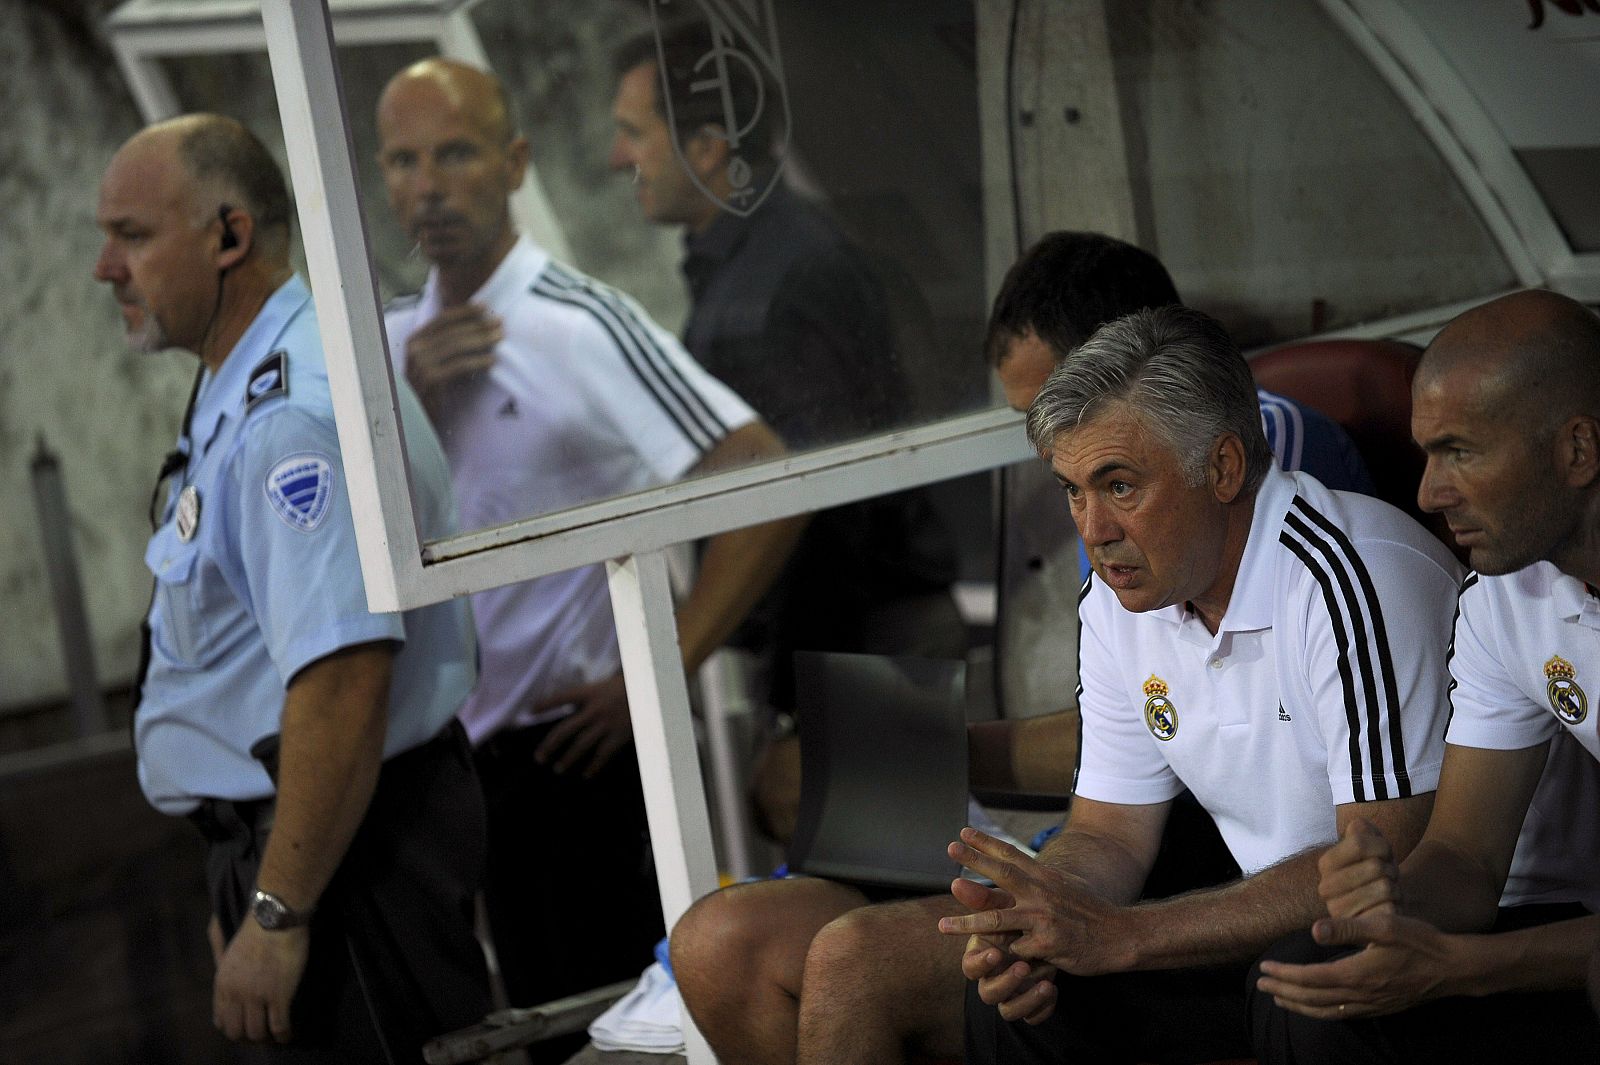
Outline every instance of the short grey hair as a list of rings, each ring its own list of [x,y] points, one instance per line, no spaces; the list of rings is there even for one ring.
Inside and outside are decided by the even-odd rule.
[[[1200,312],[1179,306],[1165,306],[1135,312],[1102,326],[1052,372],[1027,414],[1028,441],[1041,453],[1053,451],[1058,434],[1073,431],[1099,415],[1107,403],[1124,401],[1145,427],[1177,455],[1187,485],[1196,488],[1206,483],[1208,461],[1217,438],[1231,432],[1242,440],[1245,456],[1244,492],[1254,492],[1274,463],[1261,422],[1259,402],[1252,376],[1236,345],[1217,321]]]

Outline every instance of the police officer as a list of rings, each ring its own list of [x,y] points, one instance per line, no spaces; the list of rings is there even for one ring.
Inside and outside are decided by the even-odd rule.
[[[201,362],[177,448],[162,469],[146,558],[155,577],[134,728],[141,785],[158,810],[192,818],[208,840],[207,876],[213,911],[209,932],[216,961],[213,1022],[231,1039],[293,1045],[309,1061],[417,1061],[423,1040],[480,1018],[489,1006],[482,958],[471,933],[471,901],[483,863],[482,800],[455,713],[476,675],[471,619],[461,600],[393,615],[367,612],[315,316],[307,286],[289,269],[289,204],[281,172],[257,139],[232,119],[195,114],[146,128],[117,151],[101,183],[97,223],[106,235],[94,276],[112,286],[132,343],[142,349],[183,348]],[[413,397],[403,393],[414,488],[425,535],[442,536],[454,523],[445,460]]]

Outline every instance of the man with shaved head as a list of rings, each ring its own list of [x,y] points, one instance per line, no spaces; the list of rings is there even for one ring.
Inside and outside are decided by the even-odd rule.
[[[778,440],[738,396],[710,376],[631,299],[557,262],[513,226],[507,199],[525,178],[529,146],[510,120],[504,89],[492,75],[451,60],[429,58],[393,77],[378,103],[379,156],[393,212],[432,267],[420,295],[395,301],[386,318],[392,358],[417,389],[443,439],[466,526],[487,527],[782,453]],[[490,811],[489,916],[509,994],[518,1005],[539,1002],[639,973],[662,933],[620,662],[603,569],[589,566],[478,594],[473,600],[482,651],[482,680],[461,714],[475,744]],[[796,524],[781,522],[716,536],[703,551],[700,575],[677,617],[685,667],[693,670],[722,642],[769,583],[794,539]],[[601,918],[591,922],[550,920],[568,909],[575,890]],[[550,861],[551,854],[586,856],[570,874]]]
[[[1600,740],[1589,699],[1600,676],[1600,322],[1586,307],[1554,293],[1528,290],[1492,301],[1453,320],[1428,347],[1413,383],[1413,434],[1428,456],[1419,504],[1444,515],[1475,569],[1461,587],[1450,663],[1452,712],[1438,796],[1422,842],[1398,865],[1384,840],[1358,824],[1321,861],[1321,892],[1330,913],[1307,934],[1277,945],[1262,963],[1253,1008],[1258,1054],[1274,1062],[1600,1062],[1600,1029],[1582,991],[1589,960],[1600,941],[1599,790],[1596,782]]]
[[[489,991],[470,916],[484,861],[484,806],[456,712],[475,680],[473,634],[465,605],[449,602],[397,614],[369,614],[310,291],[289,267],[290,205],[281,171],[257,139],[230,118],[198,114],[151,126],[118,150],[101,183],[97,218],[106,238],[93,273],[112,288],[134,347],[182,349],[198,357],[197,375],[176,448],[165,461],[150,512],[154,533],[145,556],[156,582],[145,624],[134,727],[140,782],[151,803],[165,813],[190,817],[208,841],[209,933],[216,960],[213,1021],[229,1038],[269,1043],[298,1062],[419,1062],[425,1040],[482,1017]],[[413,394],[400,390],[418,518],[427,537],[449,535],[456,527],[445,458]]]

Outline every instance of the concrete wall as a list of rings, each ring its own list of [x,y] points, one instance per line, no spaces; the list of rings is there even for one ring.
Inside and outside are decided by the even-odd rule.
[[[0,99],[6,101],[0,129],[0,273],[8,281],[0,290],[0,687],[0,707],[58,695],[65,687],[29,478],[29,461],[40,436],[60,455],[102,677],[114,679],[131,675],[137,652],[137,618],[148,596],[149,580],[142,566],[146,508],[154,472],[176,433],[192,363],[170,354],[139,356],[126,351],[115,305],[90,274],[99,244],[93,216],[99,175],[116,146],[138,127],[135,110],[94,28],[92,4],[0,1]]]

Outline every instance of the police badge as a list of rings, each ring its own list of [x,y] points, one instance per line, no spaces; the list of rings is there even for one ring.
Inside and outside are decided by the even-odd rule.
[[[200,494],[194,485],[186,485],[179,494],[176,510],[176,528],[180,542],[187,543],[192,540],[198,529],[201,507]]]
[[[651,18],[658,51],[659,91],[676,156],[699,191],[727,211],[745,218],[754,212],[777,185],[784,166],[784,151],[790,134],[791,118],[772,0],[651,0]],[[687,82],[675,78],[669,68],[663,36],[663,18],[675,23],[681,10],[693,5],[704,18],[707,49],[695,62]],[[692,125],[704,111],[707,119],[698,131],[727,142],[728,155],[721,175],[726,178],[727,192],[713,191],[688,163],[679,130],[680,119],[687,114]]]
[[[1175,736],[1178,726],[1178,719],[1176,708],[1167,697],[1169,690],[1167,683],[1152,674],[1143,685],[1142,689],[1147,696],[1144,708],[1144,714],[1147,726],[1153,735],[1159,740],[1168,741]]]
[[[1584,691],[1575,681],[1576,669],[1571,663],[1558,655],[1553,655],[1544,665],[1543,669],[1547,679],[1547,695],[1552,710],[1561,721],[1570,726],[1575,726],[1584,721],[1587,711],[1587,700]]]

